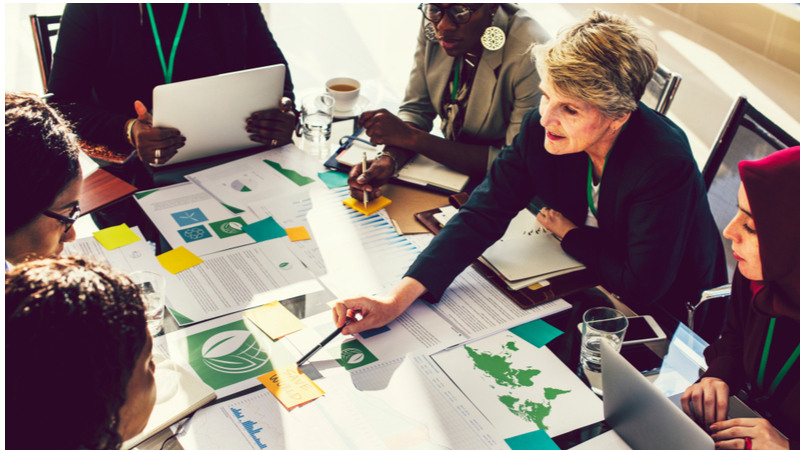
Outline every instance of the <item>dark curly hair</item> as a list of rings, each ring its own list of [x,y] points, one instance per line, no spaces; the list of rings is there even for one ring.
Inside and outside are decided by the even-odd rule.
[[[126,275],[85,257],[70,256],[30,261],[17,266],[6,274],[5,291],[6,313],[6,447],[11,448],[52,448],[52,439],[41,439],[42,408],[47,409],[47,435],[59,441],[58,449],[118,449],[122,442],[118,430],[120,409],[126,401],[126,390],[133,373],[135,364],[146,343],[147,330],[140,290]]]
[[[5,235],[9,236],[33,221],[43,211],[50,207],[58,196],[79,174],[79,149],[77,141],[67,122],[55,110],[34,94],[22,93],[5,93],[5,173],[6,199]]]

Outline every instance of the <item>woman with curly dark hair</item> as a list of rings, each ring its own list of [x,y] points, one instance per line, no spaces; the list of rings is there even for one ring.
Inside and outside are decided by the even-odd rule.
[[[22,263],[6,273],[5,295],[6,309],[6,444],[7,448],[104,449],[117,449],[126,440],[138,435],[146,425],[156,400],[155,367],[152,358],[152,339],[147,329],[139,288],[126,276],[99,263],[80,257],[61,257]]]

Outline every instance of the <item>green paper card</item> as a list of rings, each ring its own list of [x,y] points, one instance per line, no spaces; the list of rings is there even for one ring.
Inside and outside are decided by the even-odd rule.
[[[273,217],[269,217],[269,218],[244,226],[242,230],[257,242],[261,242],[282,237],[287,235],[286,231],[277,223]]]
[[[535,346],[541,348],[554,339],[564,333],[563,332],[552,326],[540,319],[538,319],[510,329],[509,331]]]
[[[334,189],[347,186],[348,174],[343,172],[335,171],[328,171],[326,172],[318,173],[318,177],[322,180],[329,189]]]

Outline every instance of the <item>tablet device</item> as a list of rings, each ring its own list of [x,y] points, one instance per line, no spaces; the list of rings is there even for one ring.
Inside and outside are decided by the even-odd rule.
[[[153,92],[153,126],[177,128],[186,139],[185,145],[167,162],[155,167],[160,167],[263,145],[252,141],[245,129],[247,119],[253,112],[278,108],[283,94],[286,65],[279,64],[157,86]]]

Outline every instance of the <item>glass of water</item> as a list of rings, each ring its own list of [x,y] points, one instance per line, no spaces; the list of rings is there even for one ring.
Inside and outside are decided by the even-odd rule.
[[[601,373],[601,363],[600,340],[605,339],[616,351],[620,350],[628,324],[628,319],[618,310],[605,307],[596,307],[588,310],[584,313],[582,327],[582,342],[580,358],[581,366],[587,375],[591,372],[597,374]]]
[[[332,96],[325,94],[316,94],[303,97],[301,104],[301,118],[304,138],[312,143],[319,144],[327,142],[330,139],[335,101]]]
[[[148,271],[137,271],[130,274],[130,277],[134,283],[138,285],[142,293],[142,298],[145,309],[145,316],[147,323],[148,329],[153,337],[157,336],[163,333],[165,299],[165,288],[166,282],[163,276],[157,273]]]

